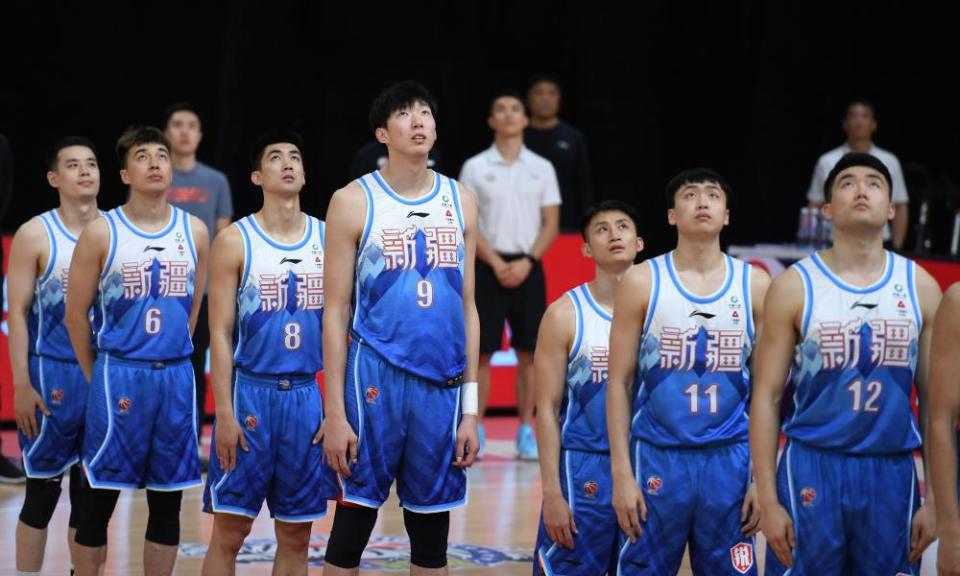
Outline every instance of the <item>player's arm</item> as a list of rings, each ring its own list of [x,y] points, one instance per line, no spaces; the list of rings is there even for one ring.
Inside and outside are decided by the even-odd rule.
[[[479,318],[475,302],[475,261],[478,236],[478,212],[476,194],[461,185],[460,190],[461,205],[464,219],[464,230],[465,256],[462,294],[465,328],[466,364],[464,376],[464,382],[476,383],[478,374],[477,370],[479,355]],[[474,463],[479,447],[479,438],[477,428],[477,414],[464,413],[457,431],[457,440],[454,465],[460,467],[469,467]]]
[[[938,566],[944,575],[951,576],[960,575],[960,512],[956,493],[958,464],[957,460],[956,429],[960,416],[960,356],[956,352],[956,343],[960,341],[960,282],[948,289],[936,314],[932,334],[929,369],[929,414],[927,438],[929,442],[927,454],[932,475],[929,485],[938,496],[935,500],[936,514],[936,524],[940,539],[938,555]],[[926,326],[925,331],[930,330],[931,326]]]
[[[928,427],[928,415],[929,403],[927,382],[932,336],[935,329],[935,315],[941,301],[942,293],[936,280],[920,266],[915,266],[917,294],[921,311],[923,326],[920,334],[916,380],[916,386],[919,410],[920,429],[925,437],[921,448],[924,458],[924,478],[932,478],[928,448],[926,442]],[[914,562],[936,537],[935,498],[936,486],[927,482],[925,498],[921,507],[914,515],[912,523],[910,562]],[[955,494],[955,487],[947,494]]]
[[[366,210],[366,199],[360,185],[354,182],[333,194],[326,214],[324,280],[323,348],[325,378],[325,420],[321,431],[316,439],[324,437],[324,451],[329,464],[337,473],[350,476],[349,464],[356,461],[356,447],[357,437],[347,420],[344,403],[345,372],[348,331],[351,309],[351,298],[355,276],[356,254],[363,229]]]
[[[37,409],[49,416],[49,412],[42,399],[32,385],[29,372],[29,341],[28,318],[33,301],[35,282],[49,258],[49,242],[42,222],[36,218],[22,225],[13,238],[9,254],[7,279],[9,312],[8,317],[9,336],[8,349],[14,384],[14,409],[17,426],[28,439],[40,433],[36,417]]]
[[[792,522],[786,511],[779,503],[775,483],[780,421],[780,405],[798,335],[804,303],[804,291],[799,273],[791,269],[780,275],[771,285],[766,295],[762,319],[762,328],[754,353],[755,357],[751,395],[749,440],[761,517],[760,527],[779,560],[787,566],[791,566],[794,541]]]
[[[236,467],[236,447],[239,442],[244,452],[248,449],[242,430],[237,421],[233,406],[232,376],[233,372],[233,338],[237,305],[237,292],[244,264],[244,247],[242,235],[236,227],[230,227],[217,235],[210,251],[210,283],[208,291],[208,313],[210,340],[211,383],[215,399],[216,419],[216,453],[221,466],[226,472]]]
[[[195,296],[193,299],[191,311],[189,319],[189,327],[191,335],[194,333],[199,312],[200,307],[202,303],[202,295],[204,287],[206,287],[208,268],[208,256],[210,248],[210,240],[209,233],[206,226],[201,220],[196,217],[191,215],[191,226],[197,257],[195,272]]]
[[[751,266],[749,270],[750,280],[751,314],[754,326],[754,345],[759,338],[763,323],[762,315],[765,297],[771,283],[770,274],[756,266]],[[748,536],[753,536],[759,530],[760,514],[756,485],[751,478],[741,510],[741,531]]]
[[[110,233],[107,222],[101,217],[86,226],[78,240],[71,260],[65,318],[66,327],[78,362],[88,382],[92,379],[93,367],[96,355],[92,343],[92,330],[88,311],[95,302],[98,292],[100,278],[110,246]]]
[[[651,285],[651,267],[645,263],[633,267],[626,272],[617,288],[610,336],[606,409],[614,489],[613,502],[619,525],[633,543],[641,532],[640,519],[646,520],[646,509],[642,494],[633,475],[628,448],[634,382],[636,377],[638,348],[646,315]]]
[[[572,303],[568,297],[562,297],[548,307],[540,323],[534,359],[537,409],[536,415],[541,477],[544,525],[550,539],[562,547],[573,548],[573,535],[576,531],[574,517],[562,493],[559,470],[560,454],[560,426],[558,417],[564,395],[566,370],[576,319]]]

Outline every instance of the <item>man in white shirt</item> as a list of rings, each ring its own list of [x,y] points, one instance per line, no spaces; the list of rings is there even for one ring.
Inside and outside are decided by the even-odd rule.
[[[848,152],[861,152],[870,154],[878,158],[891,173],[892,201],[895,207],[895,215],[892,223],[892,246],[899,250],[904,244],[909,221],[907,190],[899,160],[894,154],[875,145],[872,138],[878,127],[873,106],[869,101],[857,100],[848,105],[842,128],[847,136],[847,141],[842,145],[823,154],[817,161],[806,199],[811,207],[819,208],[824,202],[823,186],[827,176],[839,159]],[[884,241],[891,240],[890,226],[884,230]]]
[[[529,123],[521,95],[502,91],[493,99],[488,123],[496,136],[490,148],[467,160],[460,173],[460,181],[478,194],[480,234],[477,247],[476,294],[481,326],[479,374],[479,417],[483,417],[489,396],[491,355],[499,349],[505,319],[509,321],[512,345],[516,351],[518,360],[516,390],[520,427],[516,441],[520,459],[537,460],[538,454],[532,426],[535,403],[533,360],[538,325],[546,307],[545,281],[540,260],[558,234],[561,198],[555,170],[549,161],[526,148],[523,143],[524,130]],[[485,441],[482,424],[480,430],[481,450]]]

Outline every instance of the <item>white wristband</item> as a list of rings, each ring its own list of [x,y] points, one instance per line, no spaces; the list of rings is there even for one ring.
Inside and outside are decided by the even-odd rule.
[[[461,386],[461,413],[464,415],[478,415],[479,408],[478,395],[478,383],[474,381],[475,382],[464,382]]]

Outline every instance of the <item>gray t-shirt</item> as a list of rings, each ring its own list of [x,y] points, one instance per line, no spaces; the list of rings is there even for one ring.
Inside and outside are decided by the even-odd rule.
[[[183,209],[203,221],[207,227],[211,243],[216,233],[216,220],[220,218],[231,218],[233,214],[232,200],[229,182],[223,173],[205,164],[199,162],[191,172],[184,172],[174,169],[171,187],[167,192],[167,200],[172,204]]]

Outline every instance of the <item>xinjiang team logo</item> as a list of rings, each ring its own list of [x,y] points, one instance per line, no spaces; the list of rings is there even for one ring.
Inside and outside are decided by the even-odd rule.
[[[379,396],[379,391],[376,387],[372,386],[367,386],[365,393],[366,403],[371,404],[375,403]]]
[[[749,543],[742,542],[730,548],[731,562],[735,570],[742,574],[746,574],[753,566],[754,561],[753,548]]]
[[[647,479],[646,484],[647,493],[651,495],[656,495],[662,487],[663,483],[662,479],[658,476],[652,476]]]
[[[121,414],[125,414],[129,411],[132,406],[132,400],[126,397],[123,397],[118,400],[118,408]]]
[[[61,389],[54,389],[51,393],[51,404],[56,405],[60,405],[64,397],[64,391]]]
[[[810,487],[806,487],[800,490],[801,502],[804,507],[811,507],[814,503],[816,499],[817,495],[816,490]]]
[[[584,483],[583,488],[584,496],[591,499],[596,497],[598,490],[598,483],[593,480],[589,480]]]
[[[248,415],[244,421],[245,426],[249,432],[254,432],[259,422],[257,417],[253,415]]]

